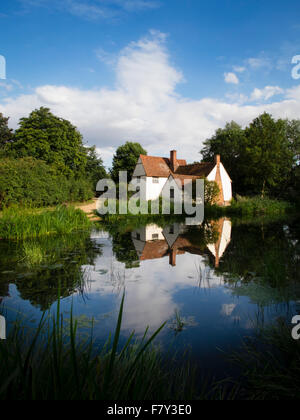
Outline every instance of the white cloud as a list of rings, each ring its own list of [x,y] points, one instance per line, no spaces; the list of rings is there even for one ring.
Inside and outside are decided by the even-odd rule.
[[[246,71],[246,67],[240,66],[234,66],[233,68],[236,73],[242,73]]]
[[[67,12],[73,15],[91,20],[102,19],[108,19],[117,17],[121,15],[119,14],[144,11],[160,7],[160,2],[153,0],[62,0],[19,0],[22,4],[25,11],[29,11],[33,7],[42,7],[62,12]]]
[[[31,94],[25,94],[0,100],[0,112],[11,117],[10,121],[11,127],[16,128],[20,118],[29,114],[32,110],[41,106],[47,106],[56,114],[71,121],[79,128],[90,145],[96,144],[108,165],[116,147],[128,140],[138,141],[153,155],[168,155],[170,149],[177,148],[179,156],[190,161],[200,158],[199,152],[205,139],[211,136],[217,128],[224,126],[227,121],[235,120],[242,125],[246,125],[254,118],[265,111],[272,113],[276,117],[300,118],[300,86],[289,89],[282,100],[274,103],[249,105],[245,96],[239,94],[235,101],[207,98],[193,100],[180,96],[176,93],[176,86],[183,81],[183,75],[171,63],[165,43],[165,35],[153,31],[149,36],[131,44],[120,53],[115,67],[116,79],[116,87],[111,89],[101,88],[86,90],[73,87],[47,85],[36,87]],[[271,97],[270,87],[264,89],[263,98]],[[277,94],[279,88],[275,87]]]
[[[252,101],[270,100],[273,96],[283,94],[284,92],[284,90],[277,86],[267,86],[263,89],[260,89],[256,88],[252,93],[250,99]]]
[[[246,62],[250,67],[254,69],[267,68],[271,68],[271,63],[269,59],[265,58],[249,58]]]
[[[229,72],[231,73],[225,73],[224,76],[225,82],[229,84],[239,84],[239,80],[235,73]]]

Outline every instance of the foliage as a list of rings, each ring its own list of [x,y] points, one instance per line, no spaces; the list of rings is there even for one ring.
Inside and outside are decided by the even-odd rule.
[[[269,114],[265,113],[254,120],[245,131],[246,137],[245,162],[243,174],[245,178],[245,185],[248,190],[258,194],[259,192],[263,197],[269,191],[279,191],[286,186],[291,170],[293,163],[293,155],[290,149],[288,139],[286,133],[286,123],[282,120],[275,121]]]
[[[225,128],[217,130],[214,136],[204,142],[204,146],[201,152],[204,160],[208,162],[212,162],[217,154],[221,155],[221,160],[230,176],[233,181],[235,191],[239,193],[243,193],[243,179],[240,171],[243,166],[243,148],[246,142],[245,133],[241,126],[233,121],[231,123],[227,123]]]
[[[225,128],[217,130],[213,137],[205,141],[202,153],[204,160],[211,161],[215,154],[220,154],[223,162],[233,181],[234,191],[239,194],[258,195],[264,196],[267,194],[283,197],[291,177],[292,168],[295,161],[295,154],[294,150],[299,141],[299,123],[281,119],[277,120],[273,119],[271,115],[265,113],[256,118],[244,131],[239,125],[234,122],[227,124]]]
[[[26,118],[20,119],[20,127],[16,131],[12,140],[6,148],[8,153],[16,158],[31,157],[42,160],[48,164],[53,165],[61,172],[65,174],[70,174],[83,175],[87,161],[86,152],[82,141],[82,137],[78,130],[68,121],[53,115],[48,108],[41,108],[34,111]]]
[[[56,205],[68,201],[86,201],[93,197],[90,181],[82,179],[77,179],[73,176],[67,177],[57,171],[55,167],[48,165],[45,162],[36,160],[32,158],[24,158],[22,159],[2,159],[0,167],[0,207],[16,204],[23,206],[32,206],[39,207]]]
[[[11,130],[8,126],[8,124],[9,118],[5,118],[0,112],[0,153],[4,148],[4,147],[12,141],[13,137],[13,130]]]
[[[69,327],[66,333],[64,326],[63,315],[60,311],[60,299],[58,303],[56,316],[44,314],[36,331],[29,340],[27,331],[19,323],[9,335],[5,343],[0,341],[0,379],[1,383],[0,392],[0,400],[154,400],[191,400],[197,396],[195,385],[195,372],[187,362],[178,368],[174,361],[167,365],[158,349],[153,346],[153,342],[164,326],[164,323],[152,336],[148,337],[147,330],[141,341],[133,341],[134,335],[130,336],[126,344],[118,350],[122,322],[124,299],[123,295],[113,342],[109,339],[106,344],[93,355],[94,345],[93,337],[86,341],[78,338],[78,323],[74,319],[72,310]]]
[[[245,197],[237,196],[235,200],[232,201],[231,208],[229,209],[229,213],[243,216],[246,215],[253,215],[278,214],[284,214],[289,211],[294,210],[291,204],[287,202],[274,199],[266,198],[268,197],[262,198],[259,196],[249,197]]]
[[[113,159],[113,163],[111,171],[111,176],[114,182],[117,184],[119,183],[119,171],[128,171],[128,181],[130,181],[140,155],[147,155],[147,153],[142,147],[139,143],[126,142],[126,144],[119,147],[116,152]]]
[[[43,210],[39,212],[27,209],[10,208],[3,211],[0,218],[0,238],[5,239],[16,239],[20,240],[28,238],[35,238],[40,236],[69,234],[75,231],[88,229],[91,227],[91,223],[87,217],[83,212],[72,207],[60,206],[53,210]]]
[[[93,190],[94,191],[96,190],[96,186],[99,180],[100,180],[107,177],[107,174],[103,164],[103,160],[97,154],[95,146],[88,148],[86,148],[87,156],[87,161],[85,169],[87,176],[91,181],[92,182]]]
[[[89,270],[82,267],[94,265],[95,259],[102,254],[102,246],[91,239],[89,229],[84,231],[74,232],[70,234],[45,236],[19,241],[0,241],[0,297],[8,296],[9,284],[15,284],[21,298],[43,311],[49,309],[57,299],[59,293],[61,298],[65,298],[75,293],[80,293],[84,295],[89,277]]]
[[[298,400],[300,393],[300,341],[294,340],[291,335],[291,327],[286,324],[282,319],[279,319],[275,325],[263,329],[257,332],[253,338],[248,338],[238,353],[234,353],[230,358],[242,371],[241,383],[243,384],[239,393],[243,399],[256,400]]]

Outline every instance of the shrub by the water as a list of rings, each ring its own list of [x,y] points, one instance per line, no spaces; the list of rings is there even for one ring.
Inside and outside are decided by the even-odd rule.
[[[41,210],[41,211],[26,209],[10,208],[3,211],[0,217],[0,239],[15,239],[19,240],[23,239],[56,234],[68,234],[80,230],[85,230],[91,228],[91,223],[85,214],[80,210],[79,210],[72,207],[60,206],[53,210]]]
[[[0,208],[6,207],[15,204],[23,206],[32,206],[36,207],[51,206],[63,203],[67,201],[84,201],[93,198],[92,183],[88,180],[75,178],[73,175],[66,176],[58,172],[56,168],[41,161],[29,157],[20,159],[1,159],[0,168]]]

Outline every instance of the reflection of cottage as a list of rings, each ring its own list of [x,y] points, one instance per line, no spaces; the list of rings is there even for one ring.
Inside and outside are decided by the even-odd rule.
[[[186,235],[187,230],[185,225],[176,224],[163,228],[153,224],[143,227],[132,232],[132,239],[138,255],[141,261],[154,259],[158,259],[169,256],[169,265],[176,266],[177,256],[187,253],[198,255],[205,255],[208,248],[215,258],[215,266],[218,267],[220,260],[224,253],[231,239],[231,222],[224,218],[216,222],[213,222],[213,227],[218,236],[216,243],[207,245],[205,243],[201,244],[196,244],[192,242],[188,235]]]
[[[0,338],[1,340],[5,340],[6,338],[6,321],[4,317],[2,316],[0,316]]]
[[[224,219],[220,219],[220,220],[213,222],[214,228],[216,228],[219,234],[219,237],[217,242],[213,244],[208,244],[207,247],[213,255],[215,258],[215,267],[219,267],[220,260],[222,257],[231,240],[231,233],[232,225],[230,220]]]
[[[175,180],[176,184],[182,186],[185,179],[187,182],[202,178],[206,178],[210,181],[215,181],[218,185],[220,189],[220,194],[218,200],[218,204],[225,205],[231,201],[232,197],[232,182],[221,161],[220,155],[216,155],[215,162],[209,163],[198,163],[187,165],[186,160],[177,160],[177,151],[170,151],[170,158],[156,157],[141,155],[133,174],[133,178],[138,184],[142,180],[145,186],[145,197],[146,201],[158,199],[168,179]]]

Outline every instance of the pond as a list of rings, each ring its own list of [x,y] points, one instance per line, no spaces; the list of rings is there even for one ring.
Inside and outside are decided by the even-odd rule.
[[[32,328],[37,325],[43,311],[56,309],[58,292],[61,296],[61,306],[66,324],[70,318],[70,311],[72,306],[82,335],[88,335],[93,321],[96,344],[103,344],[115,327],[124,287],[126,292],[122,332],[122,344],[134,330],[137,337],[142,337],[147,327],[152,333],[166,321],[167,324],[156,340],[166,354],[177,354],[179,358],[188,351],[189,357],[199,365],[204,372],[221,378],[227,368],[225,354],[239,348],[244,337],[253,334],[257,327],[265,326],[281,318],[291,321],[292,317],[300,312],[300,222],[296,219],[270,222],[258,219],[253,221],[223,219],[206,221],[201,226],[187,226],[181,223],[162,226],[152,224],[131,228],[120,225],[63,237],[50,237],[22,242],[0,241],[0,300],[9,331],[16,319],[20,319]]]

